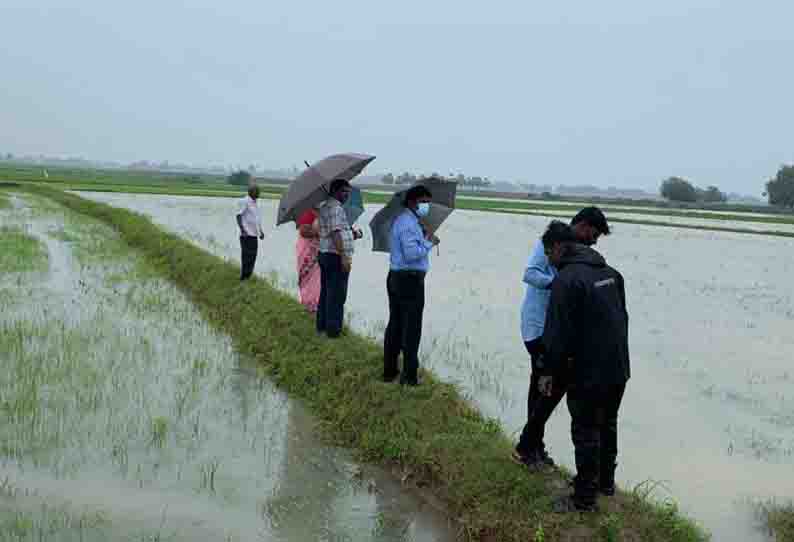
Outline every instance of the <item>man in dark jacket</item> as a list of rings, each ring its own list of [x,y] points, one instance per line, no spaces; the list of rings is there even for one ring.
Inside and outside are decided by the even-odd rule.
[[[557,504],[560,510],[595,510],[598,493],[613,495],[617,452],[617,416],[630,372],[628,344],[628,315],[626,307],[624,280],[620,273],[608,266],[600,254],[588,246],[555,239],[550,230],[543,238],[544,247],[550,262],[560,271],[553,284],[543,337],[545,352],[539,385],[543,394],[551,394],[556,380],[564,376],[568,384],[568,405],[572,420],[572,439],[574,444],[577,473],[574,483],[574,495]]]

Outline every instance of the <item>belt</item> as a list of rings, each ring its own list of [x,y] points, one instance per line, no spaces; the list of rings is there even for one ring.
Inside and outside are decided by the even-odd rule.
[[[390,270],[390,273],[399,275],[415,277],[420,278],[424,278],[426,275],[426,271],[412,270]]]

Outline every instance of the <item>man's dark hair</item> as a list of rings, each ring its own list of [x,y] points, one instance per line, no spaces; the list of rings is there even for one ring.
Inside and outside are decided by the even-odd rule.
[[[411,188],[406,192],[405,199],[405,203],[411,202],[415,202],[419,199],[425,197],[432,198],[432,194],[428,188],[422,185],[418,185]]]
[[[598,207],[592,206],[590,207],[586,207],[579,211],[576,216],[572,219],[571,224],[573,226],[583,222],[599,231],[603,235],[610,235],[610,228],[605,215]]]
[[[348,180],[342,179],[335,179],[330,185],[329,192],[331,195],[336,194],[336,192],[343,188],[351,186]]]
[[[574,243],[578,242],[571,226],[559,220],[555,220],[550,223],[542,237],[542,242],[545,248],[550,248],[558,243],[566,244],[570,243]]]

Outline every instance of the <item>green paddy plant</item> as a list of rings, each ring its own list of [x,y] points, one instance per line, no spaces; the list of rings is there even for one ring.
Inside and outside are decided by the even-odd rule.
[[[151,420],[151,444],[158,448],[162,448],[165,446],[169,429],[169,422],[167,418],[158,415]]]
[[[40,239],[18,227],[2,226],[0,230],[0,272],[7,273],[16,273],[46,270],[48,262],[48,255],[46,247]]]

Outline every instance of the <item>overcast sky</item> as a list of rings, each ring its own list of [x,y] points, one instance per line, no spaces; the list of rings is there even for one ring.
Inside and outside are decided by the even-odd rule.
[[[0,152],[57,154],[126,161],[141,159],[288,167],[341,150],[377,154],[370,171],[457,172],[525,182],[655,188],[664,176],[681,175],[701,185],[717,184],[724,190],[758,194],[780,164],[794,162],[794,33],[794,1],[668,0],[664,2],[571,0],[559,2],[479,2],[403,0],[399,2],[274,0],[154,1],[73,0],[67,8],[61,0],[0,0]]]

